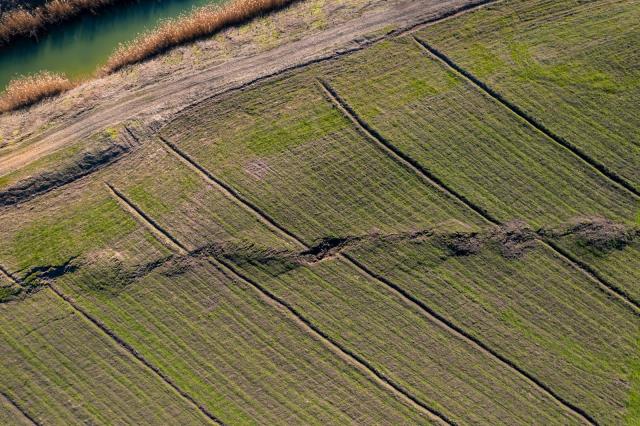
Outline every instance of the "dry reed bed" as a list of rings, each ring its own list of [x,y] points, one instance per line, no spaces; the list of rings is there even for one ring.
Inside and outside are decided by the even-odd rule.
[[[45,71],[30,76],[22,77],[12,80],[7,86],[4,92],[0,98],[0,113],[11,111],[33,104],[45,98],[56,95],[73,88],[76,84],[60,74]]]
[[[213,5],[200,8],[185,16],[176,19],[168,20],[152,31],[144,33],[135,39],[119,47],[110,57],[104,67],[100,69],[100,74],[108,74],[116,71],[128,65],[135,64],[165,51],[169,48],[186,43],[217,32],[226,28],[243,23],[258,16],[285,6],[296,0],[235,0],[221,6]]]
[[[31,10],[20,8],[6,12],[0,18],[0,46],[5,45],[19,37],[34,37],[47,26],[55,24],[78,15],[87,11],[94,11],[100,8],[111,5],[118,2],[120,0],[52,0]]]
[[[221,6],[205,6],[179,18],[165,21],[158,28],[142,34],[128,43],[120,45],[108,59],[105,65],[97,71],[97,76],[105,76],[133,64],[138,63],[157,55],[171,48],[215,33],[229,27],[240,24],[266,13],[279,9],[292,3],[297,0],[234,0]],[[77,85],[62,75],[44,72],[30,76],[20,77],[11,81],[0,97],[0,113],[16,110],[33,104],[45,98],[54,96]],[[77,3],[107,3],[115,0],[78,0]],[[76,1],[55,0],[50,3],[76,3]]]

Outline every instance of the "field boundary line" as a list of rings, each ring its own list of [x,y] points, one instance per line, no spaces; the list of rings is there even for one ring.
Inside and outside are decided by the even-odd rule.
[[[539,120],[527,113],[514,103],[508,100],[501,94],[479,79],[471,73],[456,63],[446,55],[416,36],[412,36],[414,41],[422,51],[426,52],[455,73],[510,111],[553,142],[567,150],[598,173],[637,199],[640,198],[640,190],[636,189],[634,185],[599,161],[587,154],[580,148],[564,138],[557,135],[548,128]]]
[[[422,314],[427,319],[456,338],[466,343],[481,353],[520,375],[523,379],[537,388],[556,402],[564,409],[593,425],[597,424],[588,414],[556,394],[546,385],[506,358],[491,349],[486,345],[434,311],[421,301],[400,287],[384,277],[375,273],[351,256],[345,253],[339,253],[335,256],[351,265],[363,275],[380,283],[405,302],[417,308]],[[208,176],[232,190],[231,194],[239,194],[234,197],[235,201],[243,206],[260,219],[274,225],[275,229],[288,238],[293,240],[299,245],[306,249],[311,248],[294,234],[283,227],[259,208],[254,208],[252,203],[245,203],[245,199],[235,190],[215,176],[209,171],[195,162],[195,160],[191,159],[189,161],[194,163],[194,167],[202,171],[201,175]],[[177,150],[176,155],[180,155]]]
[[[25,418],[35,426],[41,426],[41,424],[25,410],[12,398],[4,392],[0,390],[0,395],[12,406]]]
[[[148,229],[156,239],[172,251],[176,252],[182,255],[186,255],[189,251],[165,230],[123,194],[110,184],[105,182],[105,184],[113,197],[119,205],[134,217],[134,219]]]
[[[316,338],[320,339],[333,353],[338,348],[340,358],[365,370],[360,372],[375,376],[378,383],[388,390],[392,390],[394,394],[419,411],[434,419],[450,425],[455,424],[445,416],[430,408],[424,403],[407,391],[387,378],[373,367],[370,363],[357,355],[344,348],[321,331],[308,320],[294,309],[291,305],[276,296],[261,285],[240,273],[228,262],[222,259],[209,257],[211,263],[224,274],[228,277],[228,273],[225,268],[232,272],[236,277],[250,285],[265,297],[275,303],[277,308],[286,310],[295,317],[295,322],[303,326],[307,332],[312,331]],[[136,206],[131,205],[127,211],[136,211],[142,219],[148,221],[147,227],[153,228],[159,226],[148,215]],[[177,238],[172,236],[166,231],[158,227],[156,232],[161,233],[181,247],[185,247]],[[124,198],[122,202],[129,203]]]
[[[120,348],[124,350],[137,360],[149,370],[153,372],[159,379],[171,388],[185,400],[196,408],[207,418],[215,424],[224,426],[224,423],[211,414],[203,405],[199,404],[196,400],[183,390],[176,384],[157,367],[150,362],[133,347],[126,342],[99,320],[91,315],[70,298],[57,288],[52,282],[48,287],[51,291],[89,322],[100,330],[117,344]]]
[[[433,186],[452,197],[493,225],[500,226],[502,223],[489,214],[485,209],[478,206],[445,184],[417,161],[402,151],[382,136],[359,116],[343,98],[326,82],[319,79],[318,83],[328,99],[335,106],[372,142],[390,156],[422,178],[425,183]],[[490,347],[486,344],[432,309],[425,303],[385,277],[376,273],[348,254],[342,252],[342,255],[361,270],[383,283],[427,313],[444,327],[484,352],[518,373],[545,393],[565,409],[578,416],[588,423],[595,425],[596,421],[586,412],[558,394],[542,381]]]
[[[353,123],[357,130],[373,143],[385,154],[396,162],[414,172],[417,176],[425,181],[431,186],[472,210],[483,219],[495,225],[500,225],[499,221],[494,218],[483,208],[476,205],[459,193],[445,184],[436,176],[417,161],[399,149],[387,140],[361,118],[337,92],[325,80],[317,79],[318,84],[325,96],[349,121]]]

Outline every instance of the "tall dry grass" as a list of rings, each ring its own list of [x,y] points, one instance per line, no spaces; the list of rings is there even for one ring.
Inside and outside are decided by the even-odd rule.
[[[172,47],[212,34],[229,27],[243,23],[253,18],[288,5],[298,0],[233,0],[221,6],[206,6],[182,17],[166,21],[155,29],[141,35],[132,41],[118,47],[108,59],[106,64],[97,71],[97,75],[102,76],[112,73],[126,66],[137,63],[163,52]],[[42,72],[37,74],[16,79],[11,81],[4,92],[0,94],[0,113],[16,110],[33,104],[45,98],[59,94],[76,86],[78,82],[72,82],[62,75],[48,72]],[[63,15],[70,0],[54,0],[48,4],[57,3],[54,13]],[[93,4],[114,2],[119,0],[73,0],[73,4]],[[20,19],[29,20],[18,14],[14,14],[17,23]]]
[[[51,0],[40,6],[37,7],[32,10],[28,10],[20,8],[6,12],[0,16],[0,45],[7,44],[16,38],[27,36],[35,36],[46,27],[63,21],[87,11],[94,11],[100,8],[117,3],[124,0]]]
[[[5,90],[0,96],[0,113],[11,111],[33,104],[45,98],[59,94],[74,87],[76,83],[72,82],[63,75],[44,71],[33,75],[18,78],[10,81]]]
[[[297,0],[233,0],[220,6],[214,5],[198,9],[182,17],[166,21],[155,29],[141,35],[135,39],[120,46],[109,58],[104,66],[100,69],[100,74],[105,75],[116,71],[126,66],[143,61],[165,51],[170,48],[213,34],[224,29],[247,21],[261,15],[291,4]]]

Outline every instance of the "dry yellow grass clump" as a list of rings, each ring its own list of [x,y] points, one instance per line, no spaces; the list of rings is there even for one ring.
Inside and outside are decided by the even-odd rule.
[[[7,12],[0,17],[0,44],[6,44],[15,38],[21,36],[34,36],[43,28],[48,25],[54,24],[88,10],[94,10],[117,2],[119,0],[52,0],[32,10],[18,9]]]
[[[241,23],[260,15],[290,4],[296,0],[235,0],[220,6],[209,6],[198,9],[183,17],[166,21],[157,28],[141,35],[134,40],[120,46],[113,54],[101,70],[101,74],[105,75],[118,70],[128,65],[140,62],[170,48],[216,32],[233,25]]]
[[[44,71],[33,75],[18,78],[11,81],[7,86],[5,90],[0,96],[0,113],[15,110],[30,105],[48,97],[53,96],[70,89],[74,87],[75,83],[66,78],[64,75]]]

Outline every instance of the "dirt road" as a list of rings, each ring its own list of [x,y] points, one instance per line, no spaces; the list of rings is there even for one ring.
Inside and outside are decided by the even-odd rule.
[[[270,76],[354,51],[385,38],[444,17],[483,5],[488,1],[452,0],[377,0],[355,1],[333,0],[303,0],[288,9],[255,21],[240,29],[231,29],[211,39],[177,49],[163,56],[105,78],[88,82],[68,93],[29,110],[0,117],[0,135],[10,135],[10,141],[0,145],[0,177],[72,142],[106,128],[131,120],[150,126],[164,122],[184,108],[217,94],[243,87]],[[274,40],[260,43],[266,25],[279,36]],[[313,16],[309,8],[321,5],[323,13]]]

